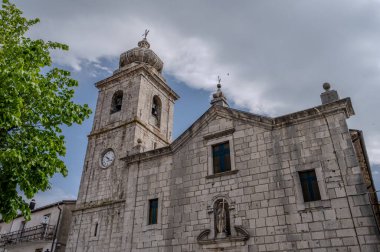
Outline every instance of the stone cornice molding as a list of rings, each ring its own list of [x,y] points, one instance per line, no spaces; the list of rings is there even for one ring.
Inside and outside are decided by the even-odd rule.
[[[86,210],[91,209],[102,207],[103,207],[116,204],[125,203],[125,199],[120,199],[122,200],[106,200],[94,202],[85,203],[81,205],[76,207],[73,211],[73,212],[82,211]]]
[[[135,163],[133,162],[145,161],[167,155],[172,154],[172,150],[170,146],[166,147],[148,151],[147,152],[139,153],[121,158],[121,160],[123,160],[128,164]]]
[[[318,106],[297,112],[278,117],[271,118],[271,117],[262,116],[238,110],[219,106],[212,106],[172,143],[167,147],[162,148],[151,151],[136,154],[122,158],[124,160],[128,163],[150,159],[176,152],[179,148],[198,133],[206,125],[213,119],[218,116],[240,120],[242,120],[253,125],[271,130],[301,123],[310,120],[343,112],[347,118],[355,114],[351,102],[350,98],[346,98],[330,103]]]
[[[99,130],[91,132],[87,137],[90,138],[104,133],[107,132],[135,123],[140,125],[157,137],[164,142],[164,143],[169,145],[169,143],[167,139],[165,138],[163,134],[159,134],[153,131],[142,121],[137,117],[136,117],[130,121],[125,122],[115,126],[105,127]]]
[[[319,117],[324,116],[322,115],[328,116],[334,114],[340,113],[341,112],[345,112],[346,119],[355,114],[350,98],[344,98],[344,99],[318,106],[304,110],[289,114],[273,118],[273,123],[274,127],[281,127],[284,125],[294,124]]]
[[[124,78],[130,78],[137,75],[143,75],[147,77],[153,81],[153,83],[157,83],[160,87],[161,88],[166,91],[167,94],[174,100],[176,100],[180,98],[178,94],[168,86],[165,79],[161,76],[155,73],[151,70],[150,71],[149,67],[142,63],[124,70],[118,71],[116,71],[113,75],[98,82],[94,85],[99,89],[100,89],[107,85],[112,84],[119,81]]]
[[[230,128],[232,129],[226,129],[228,130],[221,131],[214,133],[205,135],[203,138],[206,140],[208,140],[221,137],[224,136],[233,134],[235,132],[235,128]]]
[[[206,229],[204,230],[198,235],[197,240],[198,244],[202,246],[203,248],[208,249],[218,249],[235,247],[240,246],[244,246],[246,242],[246,241],[250,239],[250,235],[248,231],[242,226],[234,226],[237,235],[224,238],[211,238],[208,236],[212,233],[210,229]]]

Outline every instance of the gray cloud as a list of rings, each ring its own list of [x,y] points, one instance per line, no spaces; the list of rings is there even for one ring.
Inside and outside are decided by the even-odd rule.
[[[351,96],[358,115],[349,121],[351,127],[364,130],[371,160],[380,164],[380,135],[378,131],[380,120],[377,111],[379,104],[380,82],[380,29],[380,1],[374,1],[294,1],[161,1],[104,1],[96,0],[66,1],[37,0],[18,3],[29,17],[41,17],[42,23],[31,31],[32,36],[64,42],[70,45],[71,49],[69,53],[56,53],[55,58],[58,62],[67,64],[79,71],[83,62],[96,62],[98,69],[102,68],[100,58],[117,58],[120,53],[135,46],[145,28],[152,30],[149,39],[153,49],[165,62],[164,71],[194,88],[200,88],[210,91],[214,89],[217,74],[222,76],[224,91],[234,103],[251,111],[274,115],[280,115],[318,105],[322,82],[329,81],[342,97]]]

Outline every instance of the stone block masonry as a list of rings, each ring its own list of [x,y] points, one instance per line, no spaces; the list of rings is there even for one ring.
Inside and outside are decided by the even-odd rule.
[[[162,64],[149,48],[146,38],[139,46],[123,54],[119,69],[110,77],[98,83],[99,94],[93,129],[90,135],[78,199],[66,251],[135,251],[146,252],[207,251],[251,252],[272,251],[335,251],[380,251],[379,231],[376,220],[376,195],[367,196],[376,189],[371,187],[371,175],[365,153],[364,142],[354,142],[359,138],[358,131],[349,131],[346,121],[354,112],[349,98],[340,99],[336,91],[330,90],[330,85],[324,84],[325,92],[321,95],[322,105],[302,111],[274,118],[257,115],[230,108],[219,84],[211,102],[212,106],[179,137],[171,143],[174,101],[179,98],[170,88],[161,74]],[[123,102],[120,112],[110,113],[112,97],[119,90],[123,90]],[[116,158],[106,168],[100,163],[105,151],[113,151]],[[134,61],[140,53],[142,61]]]

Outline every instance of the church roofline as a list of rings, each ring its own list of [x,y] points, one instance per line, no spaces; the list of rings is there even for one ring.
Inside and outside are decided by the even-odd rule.
[[[164,147],[148,151],[134,154],[132,155],[121,158],[121,160],[122,160],[128,163],[138,162],[139,161],[146,160],[159,157],[173,153],[172,146],[170,145],[165,147]]]
[[[31,211],[32,214],[36,212],[38,212],[47,209],[59,206],[65,205],[76,204],[76,200],[63,200],[56,202],[52,203],[39,207],[36,208],[32,210]],[[13,220],[15,220],[20,217],[23,217],[23,214],[19,213]],[[4,222],[0,217],[0,223],[4,223]]]
[[[330,103],[324,104],[307,109],[300,111],[273,118],[274,122],[274,125],[281,125],[288,122],[293,123],[297,122],[301,120],[310,118],[311,117],[321,115],[322,113],[327,114],[333,113],[339,110],[343,110],[345,112],[346,118],[348,118],[355,114],[351,101],[352,100],[348,97]]]
[[[349,130],[351,134],[351,138],[353,133],[356,133],[357,135],[355,139],[352,139],[353,142],[358,141],[360,142],[360,146],[363,153],[365,162],[368,169],[367,168],[369,175],[370,173],[371,186],[373,186],[375,185],[373,180],[371,167],[371,163],[370,163],[367,151],[366,144],[364,139],[363,132],[362,130],[353,129],[349,129]]]
[[[300,123],[304,121],[330,114],[343,110],[347,118],[355,114],[352,105],[350,98],[345,98],[336,101],[296,112],[277,117],[271,117],[263,116],[248,112],[221,106],[212,106],[202,115],[188,128],[167,147],[157,149],[120,158],[128,163],[130,163],[150,159],[175,152],[178,148],[184,144],[209,121],[213,118],[219,115],[225,117],[232,117],[252,123],[271,130],[294,124]]]
[[[163,77],[153,73],[148,69],[148,67],[143,64],[139,64],[135,66],[115,73],[113,75],[95,83],[96,88],[101,88],[105,85],[110,82],[116,81],[121,78],[127,76],[131,76],[137,74],[139,74],[139,72],[143,72],[147,73],[150,77],[156,80],[156,84],[157,82],[168,94],[172,96],[174,100],[178,100],[180,97],[174,90],[170,88],[166,81]]]

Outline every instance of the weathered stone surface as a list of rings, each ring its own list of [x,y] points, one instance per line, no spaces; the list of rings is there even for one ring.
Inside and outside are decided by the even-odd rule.
[[[174,102],[178,97],[167,85],[160,74],[141,63],[117,72],[111,77],[98,83],[99,94],[93,129],[90,135],[76,211],[66,251],[215,251],[222,248],[227,251],[378,251],[379,235],[368,198],[363,194],[368,176],[364,179],[358,167],[359,163],[345,119],[354,113],[349,99],[335,100],[314,108],[275,118],[260,116],[222,106],[214,105],[187,130],[172,143],[171,140]],[[231,233],[230,239],[216,239],[213,203],[218,199],[225,199],[229,206]],[[229,142],[231,150],[231,172],[213,176],[211,145],[225,141]],[[314,169],[317,177],[321,200],[309,202],[304,201],[298,172]],[[158,95],[162,102],[161,127],[156,127],[151,122],[151,108],[153,95]],[[118,115],[110,114],[110,99],[116,90],[124,90],[122,109]],[[104,169],[98,165],[103,151],[108,148],[115,150],[117,158],[111,167]],[[148,225],[149,200],[158,198],[158,224]],[[199,243],[199,236],[204,230],[209,230],[206,238]],[[94,223],[99,223],[99,234],[94,238]],[[241,230],[245,230],[249,236],[248,241],[242,238]]]

